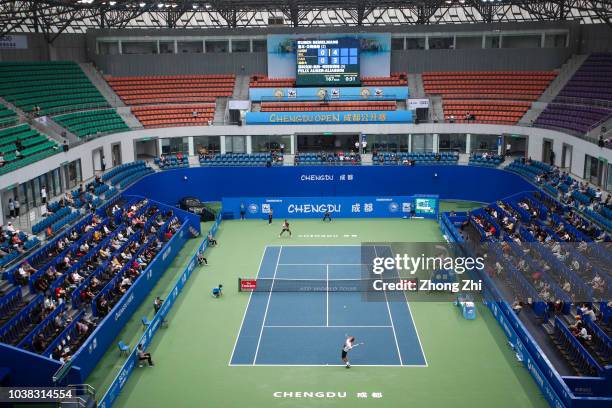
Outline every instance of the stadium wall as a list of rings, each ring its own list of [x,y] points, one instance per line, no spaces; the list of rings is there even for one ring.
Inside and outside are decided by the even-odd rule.
[[[18,183],[27,181],[58,167],[67,162],[81,159],[82,180],[91,179],[95,175],[92,157],[92,151],[102,148],[109,164],[111,153],[111,146],[116,143],[121,143],[121,156],[123,164],[136,160],[135,142],[146,139],[155,139],[159,145],[161,138],[203,136],[217,136],[226,137],[250,135],[288,135],[331,132],[341,134],[429,134],[436,138],[438,134],[480,134],[491,135],[514,134],[528,137],[528,156],[538,160],[542,160],[542,149],[544,140],[552,140],[557,166],[561,163],[563,144],[572,145],[572,161],[570,171],[574,176],[584,177],[585,155],[600,157],[612,162],[612,149],[601,149],[595,144],[561,132],[545,129],[515,126],[458,124],[356,124],[354,125],[298,125],[208,126],[167,128],[159,129],[145,129],[107,135],[72,148],[67,153],[61,152],[46,159],[21,168],[0,177],[0,192],[13,187]],[[5,202],[0,208],[0,219],[2,216],[2,209],[7,207]]]
[[[442,199],[490,202],[525,191],[530,191],[535,188],[519,175],[498,169],[470,166],[432,165],[417,167],[395,166],[365,166],[345,167],[319,166],[263,167],[250,168],[248,172],[238,167],[208,167],[176,169],[151,174],[128,188],[125,194],[144,195],[168,205],[174,205],[184,196],[193,196],[205,201],[219,201],[224,197],[303,197],[336,196],[400,196],[422,194],[436,194]]]

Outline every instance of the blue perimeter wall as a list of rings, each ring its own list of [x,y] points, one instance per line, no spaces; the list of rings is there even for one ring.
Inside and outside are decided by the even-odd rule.
[[[204,201],[221,201],[223,197],[269,197],[274,196],[289,197],[342,196],[399,196],[423,194],[436,194],[443,200],[453,199],[489,203],[521,192],[534,190],[534,186],[518,175],[502,170],[472,166],[434,165],[412,166],[315,166],[257,167],[205,167],[168,170],[151,174],[133,185],[124,193],[143,196],[171,205],[176,205],[180,199],[187,196],[196,197]]]

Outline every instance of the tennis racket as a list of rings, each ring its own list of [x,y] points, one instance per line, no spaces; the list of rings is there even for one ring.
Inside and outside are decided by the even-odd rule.
[[[362,342],[361,343],[357,343],[352,345],[352,348],[358,347],[358,346],[366,344]]]

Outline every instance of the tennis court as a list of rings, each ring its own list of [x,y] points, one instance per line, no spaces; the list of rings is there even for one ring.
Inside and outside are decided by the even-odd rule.
[[[427,367],[427,364],[409,306],[403,292],[377,293],[375,299],[370,292],[367,297],[350,287],[362,279],[362,268],[367,268],[375,256],[392,256],[389,246],[370,245],[366,246],[269,246],[265,249],[256,279],[258,286],[263,285],[263,289],[252,292],[232,354],[230,365],[319,366],[341,366],[340,349],[347,335],[355,336],[358,343],[364,343],[351,352],[350,359],[353,366]]]

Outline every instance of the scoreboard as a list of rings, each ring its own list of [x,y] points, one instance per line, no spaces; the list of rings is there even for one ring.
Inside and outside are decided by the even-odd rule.
[[[322,39],[296,40],[297,68],[296,82],[297,86],[325,86],[330,85],[345,86],[360,85],[360,40],[355,38],[342,38],[338,39]]]

